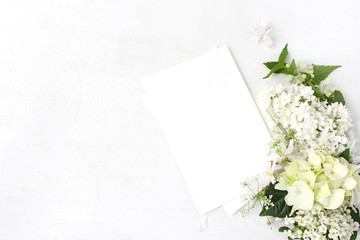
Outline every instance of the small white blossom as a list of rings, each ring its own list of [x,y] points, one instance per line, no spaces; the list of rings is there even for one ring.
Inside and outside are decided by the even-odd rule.
[[[330,229],[329,232],[329,238],[332,239],[337,239],[339,235],[338,236],[338,231],[337,231],[334,229]]]
[[[353,232],[358,230],[359,224],[352,219],[342,218],[342,221],[340,221],[342,215],[349,212],[346,205],[344,205],[334,210],[323,209],[314,211],[313,210],[307,211],[295,211],[291,217],[284,218],[285,220],[290,226],[290,219],[295,219],[294,226],[301,226],[301,224],[299,223],[308,222],[306,226],[304,231],[302,231],[296,227],[292,228],[289,226],[290,230],[284,231],[290,238],[296,239],[296,238],[305,240],[306,239],[312,240],[317,239],[321,240],[324,239],[340,239],[349,240],[353,233]],[[328,238],[325,237],[328,235]]]
[[[252,26],[254,27],[249,28],[248,32],[246,32],[258,42],[258,43],[263,44],[268,47],[269,47],[273,46],[273,42],[269,34],[271,30],[271,26],[269,24],[261,23],[263,24]]]

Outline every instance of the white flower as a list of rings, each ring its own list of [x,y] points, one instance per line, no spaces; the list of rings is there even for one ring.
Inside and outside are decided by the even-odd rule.
[[[321,168],[321,164],[323,161],[323,159],[318,155],[312,152],[311,152],[307,155],[309,156],[308,160],[312,167],[315,167],[313,168],[317,169]]]
[[[311,215],[306,215],[308,216],[305,216],[304,221],[308,224],[309,224],[313,222],[313,217],[309,216]]]
[[[293,213],[292,217],[295,221],[294,226],[298,225],[299,226],[305,227],[305,231],[298,231],[298,228],[291,229],[291,225],[289,227],[290,229],[285,232],[290,237],[294,239],[299,239],[310,240],[319,239],[323,240],[330,239],[345,239],[349,240],[354,231],[358,231],[359,224],[351,218],[345,218],[346,214],[350,214],[350,210],[349,210],[347,205],[344,205],[334,210],[323,209],[319,210],[313,210],[306,211],[300,210]],[[306,224],[306,222],[310,222]]]
[[[290,206],[293,206],[294,209],[299,209],[308,210],[312,209],[314,200],[314,194],[313,192],[307,183],[303,181],[296,181],[291,186],[287,188],[288,193],[285,198],[285,202]]]
[[[325,175],[329,178],[335,181],[342,180],[348,173],[348,167],[340,162],[339,159],[336,159],[328,155],[325,160],[325,163],[323,164],[325,171]]]
[[[276,124],[280,123],[284,129],[291,130],[294,132],[294,136],[298,144],[294,152],[309,150],[313,152],[338,155],[347,148],[350,148],[351,152],[355,154],[355,138],[352,129],[352,119],[347,107],[340,103],[334,103],[329,105],[325,102],[321,102],[318,98],[314,96],[312,88],[302,85],[291,84],[286,86],[279,85],[271,87],[264,98],[267,109]],[[315,166],[319,166],[314,161]]]
[[[336,189],[331,191],[331,195],[329,197],[317,199],[318,202],[322,204],[325,208],[330,209],[335,209],[341,206],[341,205],[344,201],[345,194],[345,190],[343,189]]]
[[[338,237],[338,232],[334,229],[330,229],[329,232],[329,238],[332,239],[337,239]]]
[[[324,235],[327,231],[327,229],[325,225],[323,224],[321,224],[319,228],[318,228],[320,233],[324,233]]]
[[[357,183],[353,177],[347,177],[344,181],[342,185],[343,186],[345,190],[352,190],[356,187]]]
[[[359,227],[359,223],[357,222],[353,222],[351,225],[351,229],[354,231],[356,231]]]
[[[249,28],[249,29],[247,33],[254,38],[259,43],[263,44],[268,47],[269,47],[273,46],[273,42],[269,34],[271,30],[271,26],[269,24],[261,23],[263,24],[252,26],[254,27]]]
[[[328,78],[326,79],[319,84],[320,91],[324,93],[325,95],[329,97],[336,89],[334,86],[330,85],[330,81]]]

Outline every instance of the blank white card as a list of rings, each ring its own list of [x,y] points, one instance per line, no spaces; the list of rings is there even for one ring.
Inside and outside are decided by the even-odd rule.
[[[200,214],[204,214],[238,197],[240,193],[240,182],[263,171],[269,137],[268,132],[245,83],[227,47],[222,47],[206,53],[194,59],[171,68],[145,79],[142,81],[145,91],[144,101],[158,120],[196,206]]]

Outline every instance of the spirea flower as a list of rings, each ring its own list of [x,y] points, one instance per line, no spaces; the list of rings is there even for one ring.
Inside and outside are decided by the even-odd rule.
[[[349,206],[342,206],[337,209],[333,210],[321,209],[322,210],[299,211],[294,212],[293,216],[288,219],[294,219],[294,222],[287,221],[285,220],[285,224],[290,227],[288,230],[284,231],[290,238],[295,239],[307,239],[311,240],[320,239],[344,239],[349,240],[355,231],[357,231],[359,224],[351,218],[342,218],[346,213],[350,213]],[[307,229],[301,232],[300,228]]]

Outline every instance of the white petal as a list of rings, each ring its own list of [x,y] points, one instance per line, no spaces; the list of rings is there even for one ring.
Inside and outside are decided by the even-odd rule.
[[[261,41],[261,44],[262,42],[265,46],[269,47],[273,46],[273,42],[271,38],[272,37],[270,37],[266,35],[264,35]]]
[[[302,181],[297,181],[292,184],[292,186],[287,188],[288,193],[285,198],[285,201],[288,205],[293,206],[294,209],[308,210],[312,209],[314,201],[314,194],[306,182]]]
[[[315,196],[315,200],[329,197],[331,194],[331,192],[329,188],[328,183],[329,182],[325,181],[324,182],[317,184],[316,185]]]
[[[284,153],[285,156],[290,155],[294,150],[294,143],[292,138],[289,142],[288,146]]]
[[[266,30],[264,26],[256,25],[250,28],[249,29],[247,33],[254,36],[262,36],[265,32]]]
[[[341,206],[344,200],[345,192],[345,191],[346,190],[342,189],[331,190],[331,195],[328,199],[329,201],[327,206],[325,207],[328,209],[335,209]]]
[[[265,26],[265,28],[264,35],[268,35],[271,31],[272,27],[270,26]]]
[[[314,186],[314,185],[316,178],[314,172],[306,171],[308,172],[302,172],[298,174],[298,179],[299,181],[303,181],[306,182],[312,189]]]
[[[354,190],[352,194],[351,203],[352,205],[356,205],[360,203],[360,192],[356,190]]]
[[[320,156],[312,152],[311,153],[310,151],[308,160],[311,165],[312,166],[317,169],[321,168],[321,164],[322,160]]]
[[[351,190],[355,188],[357,184],[356,180],[352,177],[347,177],[344,181],[342,185],[343,185],[344,189],[349,190]]]
[[[348,169],[346,165],[344,165],[337,161],[338,162],[332,163],[334,164],[328,163],[324,163],[323,166],[325,170],[325,175],[331,179],[336,181],[337,180],[343,179],[348,173]]]

